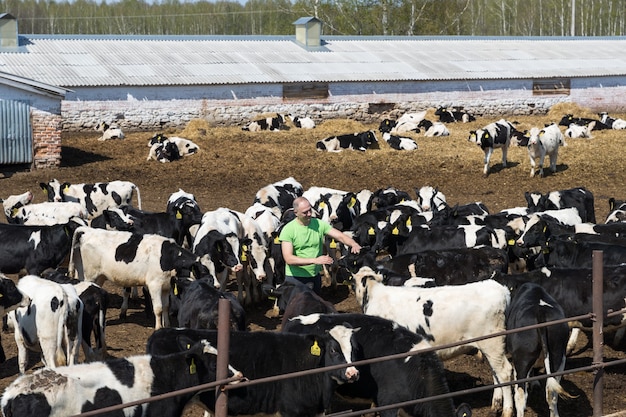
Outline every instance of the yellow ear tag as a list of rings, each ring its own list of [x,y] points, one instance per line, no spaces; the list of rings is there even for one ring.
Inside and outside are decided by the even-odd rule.
[[[47,195],[48,194],[48,190],[45,188],[42,189],[43,193]]]
[[[175,218],[178,220],[182,219],[182,215],[180,211],[178,209],[176,212]]]
[[[547,225],[546,227],[545,225],[542,231],[542,233],[545,233],[547,229]]]
[[[326,203],[324,202],[320,202],[318,207],[321,209],[326,207]]]
[[[173,291],[174,295],[178,295],[178,291],[177,284],[174,284],[174,286]]]
[[[353,196],[348,204],[348,208],[352,208],[356,203],[356,200]]]
[[[395,235],[399,235],[399,229],[396,227],[394,227],[393,231],[392,229],[392,234]]]
[[[337,244],[334,239],[332,239],[329,245],[329,246],[331,249],[335,249],[337,248]]]
[[[514,246],[515,244],[515,240],[513,239],[508,240],[507,242],[509,246]]]
[[[373,227],[370,227],[368,230],[368,235],[375,235],[375,231]]]
[[[408,218],[407,219],[407,220],[405,224],[407,226],[412,226],[412,222],[410,217]]]
[[[19,211],[19,209],[17,208],[13,208],[11,212],[11,217],[15,217]]]
[[[277,235],[274,240],[274,241],[275,244],[279,244],[280,242],[279,238]]]
[[[490,136],[487,132],[485,135],[485,138],[489,138]]]
[[[190,374],[192,375],[196,373],[196,365],[194,360],[192,357],[191,363],[189,369]]]
[[[247,245],[242,245],[242,250],[241,261],[247,261],[247,253],[248,249]]]
[[[69,185],[66,185],[63,190],[65,193],[68,189],[69,191]]]
[[[311,347],[310,350],[311,355],[316,356],[320,356],[321,354],[321,350],[316,340],[314,343]]]

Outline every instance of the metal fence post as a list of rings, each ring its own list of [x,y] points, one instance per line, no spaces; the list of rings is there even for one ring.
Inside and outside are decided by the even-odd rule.
[[[217,359],[216,380],[228,379],[229,350],[230,332],[230,301],[221,297],[218,306],[218,331],[217,346],[218,352]],[[215,417],[227,417],[228,405],[228,391],[223,389],[219,385],[216,389]]]
[[[603,319],[604,315],[603,298],[603,252],[598,250],[594,250],[592,256],[592,271],[593,293],[593,310],[594,316],[593,325],[593,366],[603,365]],[[599,367],[594,369],[593,396],[593,417],[601,417],[603,414],[603,383],[604,367]]]

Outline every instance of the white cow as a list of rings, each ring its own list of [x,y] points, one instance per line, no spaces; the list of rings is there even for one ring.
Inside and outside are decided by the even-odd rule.
[[[294,116],[290,113],[288,116],[296,127],[298,128],[307,129],[312,129],[316,126],[314,121],[309,117],[304,117]]]
[[[69,284],[59,284],[34,275],[28,275],[21,278],[18,283],[17,288],[31,299],[31,305],[24,307],[20,307],[10,312],[8,316],[11,324],[15,330],[14,335],[18,350],[18,364],[20,373],[25,374],[28,359],[28,350],[41,351],[44,365],[49,368],[53,368],[67,364],[74,365],[77,361],[82,339],[82,328],[83,304],[73,286]]]
[[[593,121],[587,125],[583,126],[574,123],[570,124],[568,128],[565,131],[565,136],[572,138],[587,138],[591,139],[592,137],[591,132],[595,126],[595,121]]]
[[[87,219],[87,213],[85,209],[80,203],[74,202],[41,202],[43,203],[29,204],[13,211],[11,217],[13,221],[11,223],[30,225],[51,225],[67,223],[70,219],[74,218]]]
[[[505,331],[505,312],[510,300],[510,294],[507,288],[492,280],[481,281],[457,286],[446,286],[430,288],[385,286],[382,282],[383,276],[364,266],[354,276],[356,299],[363,308],[363,313],[377,316],[392,320],[418,333],[424,332],[433,345],[443,345]],[[438,351],[436,352],[444,360],[466,352],[473,347],[480,350],[491,367],[495,383],[510,382],[512,374],[512,367],[506,356],[504,335]],[[511,386],[494,389],[492,404],[493,411],[502,410],[502,416],[511,417],[513,413],[513,400]]]
[[[552,173],[556,172],[556,167],[558,152],[560,146],[566,146],[563,134],[558,126],[554,123],[542,129],[536,128],[531,129],[527,147],[531,166],[530,177],[534,177],[536,165],[535,159],[539,157],[539,173],[540,177],[544,177],[543,166],[545,157],[548,156],[550,160],[550,169]]]
[[[609,116],[607,112],[603,112],[598,115],[601,117],[600,121],[605,124],[611,127],[611,129],[617,130],[621,130],[626,129],[626,120],[624,120],[620,118],[616,119]]]
[[[443,210],[447,205],[446,198],[444,194],[436,188],[429,186],[423,186],[416,190],[417,200],[419,207],[420,211],[424,212],[435,211]]]
[[[13,214],[20,208],[31,203],[33,199],[33,195],[31,191],[26,192],[18,195],[11,195],[4,199],[0,199],[1,204],[2,202],[4,212],[8,222],[12,223],[11,219]]]
[[[102,133],[102,136],[97,140],[104,141],[114,139],[124,139],[125,135],[121,129],[115,125],[111,125],[104,122],[100,122],[95,126],[95,130]]]
[[[396,150],[414,150],[418,149],[418,145],[413,139],[406,137],[402,137],[385,132],[383,134],[383,138],[387,143],[390,147]]]

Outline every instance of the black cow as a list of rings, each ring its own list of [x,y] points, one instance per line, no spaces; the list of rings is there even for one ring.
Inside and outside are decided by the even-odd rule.
[[[594,197],[592,192],[583,187],[577,187],[570,189],[550,192],[544,195],[536,192],[532,193],[525,192],[525,197],[527,201],[529,212],[540,212],[548,210],[556,210],[566,208],[576,208],[581,218],[582,222],[596,223],[594,203]]]
[[[155,234],[174,239],[178,245],[182,245],[184,241],[185,237],[189,235],[189,228],[194,225],[199,225],[202,219],[202,215],[197,213],[186,205],[172,212],[171,211],[161,212],[150,212],[137,209],[130,206],[125,206],[120,209],[132,222],[132,226],[129,231],[140,234]]]
[[[589,125],[594,121],[593,130],[605,130],[613,128],[597,119],[578,117],[574,117],[573,114],[566,114],[561,119],[558,124],[561,126],[570,126],[570,124],[575,124],[581,126],[585,126]]]
[[[439,121],[445,123],[461,122],[466,123],[470,122],[475,120],[475,117],[469,113],[461,109],[454,108],[451,110],[445,107],[440,107],[435,110],[435,115],[439,117]]]
[[[320,336],[279,333],[266,331],[244,332],[231,331],[230,339],[229,362],[251,380],[332,365],[346,364],[346,368],[255,385],[229,390],[227,414],[233,416],[243,414],[250,415],[258,413],[273,414],[277,412],[286,417],[312,417],[318,415],[328,409],[333,392],[338,384],[358,380],[358,370],[349,364],[354,358],[352,341],[354,330],[338,324],[326,334]],[[167,354],[184,349],[184,344],[206,339],[213,344],[217,342],[217,330],[175,329],[169,328],[155,331],[147,341],[147,352],[153,355]],[[199,394],[198,398],[208,410],[214,411],[215,395],[212,389]]]
[[[13,281],[2,274],[0,274],[0,318],[4,318],[7,313],[20,307],[25,307],[29,305],[30,301],[29,297],[24,294],[18,289]],[[4,363],[6,359],[5,353],[1,344],[0,345],[0,363]]]
[[[449,391],[443,366],[435,352],[429,352],[398,359],[376,362],[358,367],[360,372],[359,382],[338,387],[338,393],[345,396],[361,398],[373,401],[378,406],[384,406],[395,403],[444,394]],[[297,316],[283,325],[282,332],[289,332],[322,335],[335,326],[345,323],[360,329],[354,336],[358,352],[357,361],[413,351],[430,346],[424,336],[414,333],[392,321],[377,317],[360,314],[313,314],[306,316]],[[407,406],[402,408],[409,416],[472,416],[468,404],[462,404],[456,412],[451,399],[440,399],[429,402]],[[381,417],[396,417],[398,409],[380,411]]]
[[[55,369],[44,368],[16,379],[4,392],[1,403],[4,416],[22,417],[70,416],[111,406],[140,400],[215,381],[216,377],[216,360],[217,350],[204,340],[190,345],[180,346],[180,351],[166,356],[143,355],[73,366],[59,367]],[[129,412],[135,416],[155,416],[168,417],[181,416],[187,403],[197,394],[191,390],[186,393],[146,404],[133,405]],[[230,366],[228,377],[241,375]],[[119,411],[106,414],[121,416],[125,412]]]
[[[270,289],[268,296],[277,298],[276,304],[280,313],[283,314],[282,321],[282,327],[289,320],[294,317],[301,315],[306,315],[316,313],[331,314],[338,313],[333,304],[323,299],[309,287],[295,280],[284,282],[284,283],[274,289]]]
[[[232,330],[246,330],[246,317],[244,309],[233,294],[216,289],[213,284],[205,279],[188,281],[188,285],[180,285],[181,280],[178,279],[172,291],[177,290],[179,296],[182,293],[177,315],[178,326],[182,327],[198,329],[217,329],[219,314],[219,301],[224,298],[230,302],[230,321]]]
[[[565,370],[566,350],[569,333],[569,328],[566,322],[549,326],[531,330],[527,330],[507,335],[507,349],[511,356],[514,369],[514,379],[526,378],[531,376],[535,362],[543,355],[546,375]],[[507,309],[506,316],[507,330],[563,319],[566,317],[564,311],[555,299],[540,285],[532,283],[524,283],[513,293],[511,303]],[[561,376],[546,378],[546,399],[552,416],[558,416],[557,402],[559,396],[572,398],[560,385]],[[523,415],[526,405],[528,382],[522,385],[515,384],[515,404],[518,415]]]
[[[378,141],[373,131],[369,131],[335,136],[326,138],[317,142],[316,147],[319,151],[339,152],[345,149],[364,151],[373,146],[378,144]]]
[[[626,262],[626,239],[607,237],[603,235],[593,235],[580,233],[573,235],[567,235],[551,236],[541,250],[539,257],[535,262],[535,266],[539,267],[543,266],[560,267],[574,267],[587,268],[592,266],[592,255],[595,250],[603,251],[603,261],[605,265],[619,265]]]
[[[0,224],[0,272],[14,274],[25,270],[27,274],[39,275],[48,268],[56,269],[69,253],[74,232],[81,224],[77,221],[71,219],[68,223],[50,226],[33,226]]]

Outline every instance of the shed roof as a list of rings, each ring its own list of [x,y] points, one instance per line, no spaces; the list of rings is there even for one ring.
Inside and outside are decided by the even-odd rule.
[[[17,75],[7,73],[0,71],[0,84],[17,88],[21,90],[27,91],[38,94],[56,98],[63,98],[70,90],[64,88],[51,85]]]
[[[321,50],[308,50],[298,45],[293,36],[147,36],[19,35],[19,48],[0,52],[0,71],[63,87],[190,85],[309,82],[352,82],[515,79],[566,77],[626,76],[626,56],[616,52],[626,50],[626,37],[610,38],[567,38],[407,37],[323,37]]]

